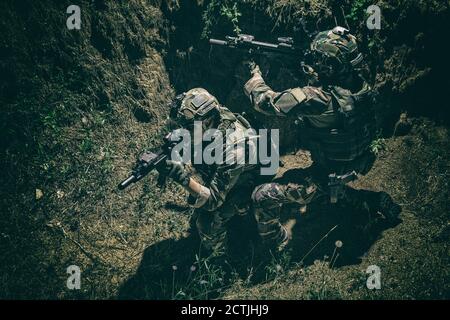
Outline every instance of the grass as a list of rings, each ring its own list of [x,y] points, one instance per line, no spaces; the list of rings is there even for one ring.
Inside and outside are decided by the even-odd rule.
[[[4,40],[12,44],[5,65],[11,65],[18,80],[10,79],[21,90],[7,99],[2,97],[2,144],[5,148],[1,204],[0,248],[5,255],[1,265],[0,294],[1,298],[36,299],[96,299],[117,298],[122,286],[138,273],[147,250],[155,254],[144,266],[159,275],[167,273],[168,277],[153,286],[157,293],[147,292],[137,297],[165,297],[175,299],[231,297],[310,299],[448,298],[448,258],[444,249],[449,239],[440,240],[441,226],[447,221],[448,181],[448,130],[423,120],[411,136],[373,141],[379,160],[373,171],[358,183],[358,187],[374,190],[387,190],[404,206],[403,223],[394,229],[385,231],[382,238],[374,243],[360,264],[342,266],[343,255],[333,254],[335,238],[322,241],[307,257],[319,261],[302,265],[294,252],[272,257],[264,268],[260,279],[258,265],[250,262],[241,272],[233,265],[226,280],[224,269],[213,266],[209,260],[199,258],[180,264],[176,253],[186,251],[185,234],[189,227],[189,215],[165,207],[167,202],[185,206],[185,195],[180,187],[170,183],[165,191],[157,190],[155,174],[124,192],[116,191],[116,184],[127,175],[141,149],[158,144],[167,112],[165,105],[173,93],[163,58],[153,47],[155,42],[164,47],[167,43],[165,22],[159,9],[148,5],[146,1],[134,0],[123,4],[110,2],[106,11],[94,10],[88,1],[81,2],[90,25],[78,34],[62,32],[58,25],[65,25],[60,13],[64,3],[54,7],[49,1],[30,3],[28,23],[39,28],[41,14],[49,8],[47,33],[35,37],[24,30],[17,6],[6,2],[0,4],[4,25],[9,27]],[[289,24],[305,9],[302,2],[278,1],[272,3],[270,17],[274,23]],[[394,277],[386,279],[380,292],[368,292],[365,288],[365,268],[370,264],[377,264]],[[241,7],[230,3],[221,16],[218,5],[208,19],[213,25],[216,18],[225,19],[229,28],[238,28],[247,17]],[[80,291],[70,291],[65,288],[67,265],[79,265],[82,271],[82,287]],[[145,46],[145,56],[138,58],[127,50],[126,38],[135,38]],[[305,13],[309,19],[328,10],[321,1],[311,2],[312,10]],[[112,42],[110,48],[92,40],[92,30],[97,27],[99,32]],[[133,114],[134,107],[142,108],[152,115],[149,122],[140,122]],[[306,253],[323,233],[317,232],[307,246]],[[35,189],[42,189],[43,197],[36,200]],[[335,259],[334,263],[322,256],[323,252]],[[179,240],[181,251],[171,249]],[[346,241],[342,254],[352,245]],[[145,278],[151,287],[155,278]],[[67,65],[74,66],[70,71],[64,71]]]

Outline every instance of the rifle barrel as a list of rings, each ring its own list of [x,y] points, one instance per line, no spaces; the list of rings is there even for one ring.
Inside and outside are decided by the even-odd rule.
[[[295,47],[291,44],[286,42],[272,43],[253,40],[249,40],[232,37],[226,37],[230,40],[209,39],[209,43],[212,45],[218,45],[240,50],[249,50],[254,51],[254,53],[272,52],[272,53],[296,56],[300,53],[299,49]]]
[[[127,179],[123,181],[118,185],[118,189],[121,190],[123,190],[128,187],[131,183],[135,182],[136,178],[134,175],[131,175],[131,176],[127,178]]]
[[[229,43],[227,41],[215,39],[210,39],[209,42],[210,44],[215,45],[220,45],[225,46]]]

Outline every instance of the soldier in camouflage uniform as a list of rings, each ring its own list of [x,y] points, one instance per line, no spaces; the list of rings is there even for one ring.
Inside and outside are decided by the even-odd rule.
[[[250,201],[251,192],[255,185],[253,181],[257,174],[255,165],[251,165],[243,161],[237,161],[245,152],[245,147],[237,142],[246,139],[247,130],[251,126],[242,116],[233,114],[230,110],[219,104],[216,98],[202,88],[196,88],[176,97],[178,103],[172,104],[171,117],[178,125],[186,129],[192,130],[194,121],[202,121],[203,131],[210,129],[218,129],[222,134],[225,149],[232,146],[230,153],[225,152],[226,156],[222,164],[193,164],[194,168],[201,176],[203,183],[199,182],[189,174],[184,165],[180,162],[168,160],[163,173],[168,175],[187,189],[190,194],[188,202],[195,210],[194,214],[195,226],[199,233],[203,248],[214,256],[220,256],[225,252],[227,237],[227,222],[237,214],[243,214],[247,211]],[[250,139],[247,143],[257,143]],[[225,148],[225,139],[229,140]],[[256,150],[256,148],[248,148],[248,150]]]
[[[279,223],[280,205],[294,201],[306,205],[322,194],[328,192],[328,175],[334,173],[339,175],[354,171],[363,174],[367,172],[373,162],[373,156],[369,149],[375,130],[375,124],[371,101],[371,87],[362,75],[365,68],[362,55],[358,51],[356,38],[342,27],[337,27],[332,30],[320,32],[311,43],[310,54],[312,65],[304,65],[305,72],[312,76],[314,85],[290,89],[280,92],[273,91],[263,80],[259,67],[253,63],[250,64],[252,77],[245,85],[244,90],[255,110],[268,116],[284,117],[300,125],[301,140],[310,151],[314,165],[308,171],[305,180],[299,182],[300,186],[293,189],[289,186],[272,183],[257,187],[252,195],[259,231],[264,240],[284,246],[289,241],[290,231]],[[377,193],[366,191],[357,191],[347,187],[345,193],[341,193],[341,197],[353,206],[369,206],[372,211],[379,211],[386,215],[397,215],[400,209],[386,193]]]

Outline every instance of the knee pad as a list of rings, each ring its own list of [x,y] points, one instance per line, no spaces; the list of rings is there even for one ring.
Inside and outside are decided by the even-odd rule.
[[[263,206],[272,202],[276,202],[282,199],[284,195],[283,191],[280,185],[276,183],[267,183],[256,187],[252,194],[251,198],[253,203],[258,206]]]

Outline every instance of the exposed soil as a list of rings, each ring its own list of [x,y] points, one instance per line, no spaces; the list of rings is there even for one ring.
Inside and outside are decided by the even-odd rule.
[[[214,38],[232,34],[235,27],[212,1],[79,1],[82,12],[82,30],[69,31],[65,26],[69,1],[6,1],[0,3],[0,80],[2,173],[0,187],[0,246],[3,258],[0,267],[0,297],[11,299],[197,298],[362,299],[450,299],[449,280],[449,122],[447,97],[449,61],[442,47],[450,22],[448,1],[377,1],[383,11],[383,28],[377,32],[365,29],[364,11],[369,1],[341,1],[347,22],[362,41],[361,48],[377,75],[376,86],[378,92],[377,117],[382,130],[378,157],[372,170],[353,184],[355,188],[388,192],[402,208],[401,222],[395,225],[372,223],[369,218],[352,210],[310,209],[305,216],[296,215],[293,246],[289,253],[261,262],[252,250],[251,218],[238,218],[233,225],[235,245],[248,244],[240,255],[231,259],[228,270],[207,268],[196,260],[198,245],[195,237],[187,237],[190,214],[182,188],[171,183],[163,190],[157,189],[154,174],[123,192],[116,190],[117,183],[128,174],[137,156],[143,149],[158,145],[166,129],[167,103],[175,93],[197,86],[205,87],[234,111],[245,112],[255,126],[262,126],[266,119],[252,113],[242,90],[246,75],[238,53],[210,47],[201,36],[207,25]],[[307,46],[309,33],[334,26],[334,15],[340,24],[345,23],[336,1],[251,0],[237,2],[239,28],[268,42],[279,36],[293,34],[299,44]],[[304,83],[289,61],[261,59],[260,64],[270,85],[279,90]],[[272,126],[281,128],[285,167],[279,173],[310,165],[307,152],[288,148],[297,137],[295,128],[283,122],[271,122]],[[382,269],[382,290],[371,291],[366,288],[366,268],[374,263]],[[68,291],[66,267],[77,264],[82,270],[82,290]],[[410,126],[399,136],[391,136],[401,112],[406,112]],[[344,242],[338,257],[333,253],[337,239]]]

